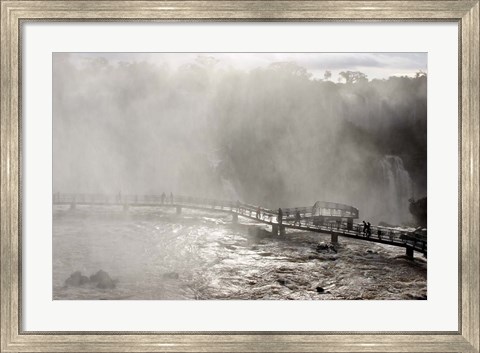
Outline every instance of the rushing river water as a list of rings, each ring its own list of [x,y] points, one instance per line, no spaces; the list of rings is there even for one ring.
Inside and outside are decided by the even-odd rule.
[[[184,210],[182,215],[176,215],[174,210],[153,208],[132,208],[128,211],[115,207],[79,207],[75,210],[54,205],[53,226],[53,299],[298,299],[302,300],[349,299],[427,299],[427,260],[417,254],[414,261],[406,259],[404,249],[340,237],[338,246],[328,247],[330,236],[326,235],[288,230],[286,237],[273,237],[267,232],[269,227],[239,217],[240,224],[232,224],[232,216],[225,213]],[[90,284],[76,286],[66,285],[65,281],[76,270],[89,277],[101,269],[105,271],[117,282],[115,288],[102,289]]]

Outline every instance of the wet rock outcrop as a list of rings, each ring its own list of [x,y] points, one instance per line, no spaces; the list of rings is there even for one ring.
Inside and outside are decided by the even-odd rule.
[[[164,279],[179,279],[179,274],[176,272],[166,272],[168,273],[164,273],[163,276]]]
[[[317,245],[316,250],[318,253],[325,252],[330,252],[337,253],[337,250],[334,244],[322,242]]]
[[[102,270],[99,270],[98,272],[93,275],[90,276],[90,281],[91,283],[96,285],[97,288],[104,289],[111,289],[115,288],[116,284],[117,281],[113,280],[109,275],[108,273]]]
[[[87,276],[81,275],[83,274],[79,271],[75,271],[77,272],[72,273],[69,278],[66,279],[65,284],[67,286],[78,287],[88,283],[89,282],[89,278]]]
[[[117,280],[113,280],[106,271],[100,270],[89,277],[82,275],[81,271],[76,271],[71,274],[70,277],[65,280],[65,287],[72,287],[91,286],[101,289],[112,289],[116,287]]]

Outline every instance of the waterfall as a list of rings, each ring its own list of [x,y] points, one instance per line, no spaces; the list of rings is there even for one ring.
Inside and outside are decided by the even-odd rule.
[[[382,184],[380,189],[381,193],[379,196],[381,201],[381,216],[382,220],[389,223],[398,224],[409,220],[411,217],[409,210],[409,200],[412,196],[412,180],[408,172],[404,167],[403,161],[400,157],[392,155],[385,155],[379,162],[382,175]]]
[[[232,182],[229,180],[223,177],[221,177],[221,182],[223,189],[223,191],[226,196],[228,200],[240,200],[240,198]]]

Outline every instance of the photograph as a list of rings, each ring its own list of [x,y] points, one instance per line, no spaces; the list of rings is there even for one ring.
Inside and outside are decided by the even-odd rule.
[[[53,52],[52,57],[53,112],[52,141],[52,300],[427,300],[427,112],[428,52]]]

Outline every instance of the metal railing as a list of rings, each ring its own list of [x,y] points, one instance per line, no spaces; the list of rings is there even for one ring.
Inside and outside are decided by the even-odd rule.
[[[370,232],[367,231],[362,223],[347,223],[341,218],[354,218],[351,214],[350,206],[326,202],[322,203],[322,208],[314,207],[282,208],[282,218],[279,219],[278,210],[273,210],[259,206],[236,201],[178,195],[141,195],[119,194],[114,195],[94,194],[77,194],[53,193],[53,204],[78,204],[101,205],[149,205],[153,206],[166,205],[189,207],[196,207],[206,209],[229,211],[269,224],[280,224],[288,227],[316,231],[331,232],[368,239],[377,239],[382,242],[411,247],[418,251],[426,253],[427,249],[427,239],[413,235],[409,232],[387,227],[375,226],[370,226]],[[327,205],[333,207],[331,213],[318,212],[319,208],[324,210]],[[341,206],[344,212],[338,215],[334,212]],[[326,217],[319,223],[319,217]]]

